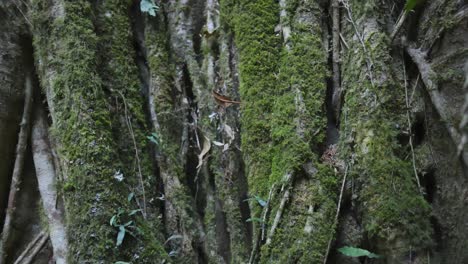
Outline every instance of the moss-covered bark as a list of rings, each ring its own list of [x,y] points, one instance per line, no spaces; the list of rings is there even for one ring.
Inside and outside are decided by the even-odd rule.
[[[465,218],[466,168],[461,164],[457,137],[450,137],[445,127],[460,128],[463,73],[461,69],[465,58],[466,8],[457,0],[438,0],[419,5],[409,14],[392,43],[388,36],[405,1],[339,1],[339,16],[334,16],[334,29],[341,32],[331,37],[330,0],[198,0],[154,1],[160,7],[155,17],[140,11],[140,1],[32,0],[28,12],[5,11],[6,4],[0,4],[0,15],[29,18],[29,22],[7,21],[6,26],[31,23],[37,70],[50,114],[50,136],[61,178],[59,187],[64,195],[71,263],[113,263],[117,261],[136,263],[248,263],[325,263],[358,263],[356,259],[343,256],[335,248],[343,246],[361,247],[384,256],[376,263],[428,262],[427,257],[465,263]],[[25,55],[18,32],[2,33],[10,49],[0,48],[0,71],[13,67],[0,82],[10,89],[20,86],[17,60]],[[417,81],[420,70],[400,45],[420,47],[434,76],[420,75],[424,82]],[[423,84],[432,83],[447,105],[444,113],[432,104]],[[116,246],[119,225],[129,223],[122,245]],[[343,107],[331,99],[336,86],[342,86]],[[20,104],[13,100],[22,93],[17,88],[6,102],[9,108]],[[6,163],[0,163],[0,171],[6,171]],[[337,126],[335,116],[342,117]],[[10,140],[14,132],[7,130]]]
[[[375,242],[375,250],[386,256],[389,263],[400,263],[407,254],[423,253],[431,244],[432,227],[429,222],[430,207],[421,194],[416,183],[410,160],[405,158],[406,149],[397,141],[399,136],[407,127],[405,117],[405,88],[401,83],[403,65],[398,54],[392,56],[389,40],[384,30],[386,8],[372,1],[363,6],[359,1],[349,1],[349,6],[345,16],[352,19],[355,24],[349,23],[345,29],[346,38],[354,41],[348,41],[349,48],[345,54],[343,66],[343,87],[346,93],[341,122],[343,134],[341,141],[344,157],[350,165],[350,175],[358,185],[357,199],[359,211],[362,215],[362,223],[370,239]]]
[[[34,15],[37,26],[34,37],[42,85],[49,95],[48,100],[53,106],[51,112],[53,119],[52,134],[58,146],[58,153],[62,162],[66,180],[62,184],[65,193],[68,233],[71,238],[69,257],[71,262],[145,261],[164,257],[157,229],[151,228],[144,228],[148,222],[142,221],[138,214],[130,215],[131,210],[138,207],[133,201],[127,200],[134,182],[119,157],[119,146],[113,133],[112,114],[109,109],[113,103],[109,99],[102,79],[107,77],[98,70],[98,49],[99,37],[96,35],[92,19],[94,10],[88,1],[58,1],[49,6],[47,1],[35,1]],[[126,229],[134,233],[135,239],[128,233],[122,246],[116,246],[118,229],[109,225],[109,220],[120,211],[123,212],[117,218],[117,224],[123,224],[128,221],[134,221]],[[134,81],[127,86],[121,86],[122,94],[129,96],[138,91],[138,84]],[[129,63],[130,56],[126,54],[115,54],[123,48],[113,46],[112,56]],[[119,72],[118,78],[125,78],[126,64],[119,64],[115,70]],[[138,105],[130,105],[128,111],[138,109]],[[43,20],[51,14],[52,20]],[[136,113],[141,115],[141,110],[129,115]],[[130,103],[136,103],[129,98]],[[142,135],[138,134],[140,141]],[[123,52],[128,52],[126,47]]]

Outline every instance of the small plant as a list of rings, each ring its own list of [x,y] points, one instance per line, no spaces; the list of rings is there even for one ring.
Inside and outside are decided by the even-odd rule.
[[[346,246],[338,249],[339,252],[346,256],[353,257],[362,257],[364,256],[370,258],[381,258],[382,256],[372,253],[369,251],[364,249]]]
[[[154,0],[141,0],[140,4],[140,8],[141,12],[146,13],[147,13],[152,16],[156,16],[156,12],[160,9],[159,8],[155,3]]]
[[[153,133],[149,136],[147,136],[148,139],[155,144],[159,146],[161,141],[159,137],[156,133]]]
[[[132,220],[129,221],[125,223],[123,223],[122,219],[124,215],[131,216],[132,216],[141,211],[141,209],[139,209],[133,210],[127,213],[123,209],[119,208],[117,214],[113,215],[110,220],[110,225],[119,229],[116,240],[116,246],[120,246],[122,244],[126,234],[127,233],[135,237],[134,233],[130,230],[135,230],[139,231],[139,230],[136,226],[134,221]]]
[[[254,217],[253,218],[249,218],[245,221],[248,222],[256,222],[263,223],[263,219]]]
[[[254,200],[258,202],[258,203],[261,207],[265,207],[267,204],[267,202],[260,197],[256,195],[255,195],[251,198],[246,199],[243,201],[247,201]]]

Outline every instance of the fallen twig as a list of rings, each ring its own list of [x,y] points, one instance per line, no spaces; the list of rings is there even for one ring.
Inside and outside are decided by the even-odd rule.
[[[31,124],[30,119],[31,119],[32,99],[33,90],[32,83],[32,78],[31,74],[27,74],[25,80],[25,98],[22,118],[16,151],[16,156],[8,200],[8,205],[6,213],[0,245],[0,264],[4,264],[8,253],[11,241],[11,233],[12,223],[16,207],[17,192],[18,192],[23,171],[25,155],[29,137]]]

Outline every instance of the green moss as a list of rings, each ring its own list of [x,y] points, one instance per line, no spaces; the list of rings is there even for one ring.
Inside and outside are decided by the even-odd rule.
[[[139,243],[128,243],[126,248],[117,248],[114,243],[118,231],[109,225],[109,220],[117,208],[133,209],[126,199],[129,191],[130,174],[124,174],[125,180],[120,182],[113,177],[117,172],[124,169],[117,152],[118,147],[112,132],[112,117],[102,79],[98,72],[98,46],[99,40],[94,31],[92,7],[88,1],[63,1],[64,17],[60,16],[51,21],[40,18],[49,11],[48,1],[36,0],[33,18],[39,20],[34,31],[34,41],[41,82],[47,89],[51,106],[53,120],[52,133],[59,146],[58,152],[64,167],[64,173],[67,180],[65,184],[67,226],[70,239],[69,262],[113,262],[119,260],[136,260],[138,253],[147,253],[139,247]],[[157,242],[153,245],[148,243],[150,250],[159,247],[159,253],[153,257],[162,257],[161,249]],[[133,239],[128,235],[127,241]],[[57,15],[61,12],[56,9]]]
[[[239,66],[240,78],[240,90],[242,102],[242,127],[243,131],[242,148],[246,156],[248,171],[248,177],[251,193],[265,195],[269,189],[268,178],[271,171],[271,159],[270,148],[271,138],[270,134],[271,128],[271,115],[277,79],[274,75],[277,71],[277,60],[279,56],[279,38],[275,35],[274,28],[278,21],[278,4],[272,0],[260,0],[258,1],[240,1],[234,10],[230,10],[232,16],[236,42],[240,56]]]
[[[429,221],[430,207],[419,192],[415,183],[410,161],[403,158],[407,150],[397,142],[397,137],[406,127],[405,114],[404,89],[397,80],[398,72],[394,71],[402,66],[392,64],[393,59],[390,55],[390,45],[387,35],[378,31],[368,32],[365,40],[367,52],[364,51],[360,43],[356,41],[349,42],[350,47],[344,59],[343,68],[343,87],[347,87],[342,117],[342,128],[341,147],[343,158],[348,160],[348,164],[353,164],[350,170],[351,176],[356,178],[360,186],[359,199],[363,217],[363,224],[370,237],[385,242],[378,245],[380,249],[389,252],[394,255],[404,255],[410,246],[413,250],[420,250],[431,244],[431,227]],[[355,10],[354,16],[356,21],[365,21],[366,11]],[[374,85],[370,82],[366,64],[369,59],[373,61],[372,73]],[[354,30],[350,24],[346,30],[350,40],[354,34]],[[405,244],[398,249],[392,248],[398,243]],[[379,12],[376,6],[376,11],[373,16]]]
[[[334,237],[335,231],[335,226],[334,219],[336,212],[337,196],[338,184],[337,177],[331,168],[326,165],[316,164],[318,172],[313,179],[302,179],[293,185],[294,191],[288,206],[284,212],[280,226],[275,233],[270,247],[263,246],[262,253],[261,263],[322,263],[326,252],[329,241]]]

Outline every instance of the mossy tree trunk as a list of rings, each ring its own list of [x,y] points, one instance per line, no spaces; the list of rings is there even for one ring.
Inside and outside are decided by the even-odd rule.
[[[454,0],[421,1],[414,10],[405,14],[405,1],[313,0],[197,0],[155,1],[159,8],[155,16],[140,11],[140,0],[89,1],[85,0],[13,0],[0,3],[0,78],[0,150],[5,159],[0,162],[0,225],[7,210],[13,218],[12,232],[2,239],[0,263],[11,263],[24,256],[35,257],[37,264],[54,258],[60,263],[170,263],[360,263],[358,259],[345,256],[336,250],[344,246],[364,248],[383,256],[372,263],[467,263],[467,175],[466,94],[464,66],[467,56],[467,4]],[[7,196],[10,184],[27,73],[33,75],[34,109],[49,113],[46,121],[43,114],[33,114],[33,138],[24,154],[26,158],[16,205]],[[26,232],[19,231],[19,224],[34,217],[41,221],[27,221],[28,236],[50,232],[51,243],[40,244],[48,238],[40,234],[29,250]],[[43,202],[28,206],[28,201],[41,194]]]

